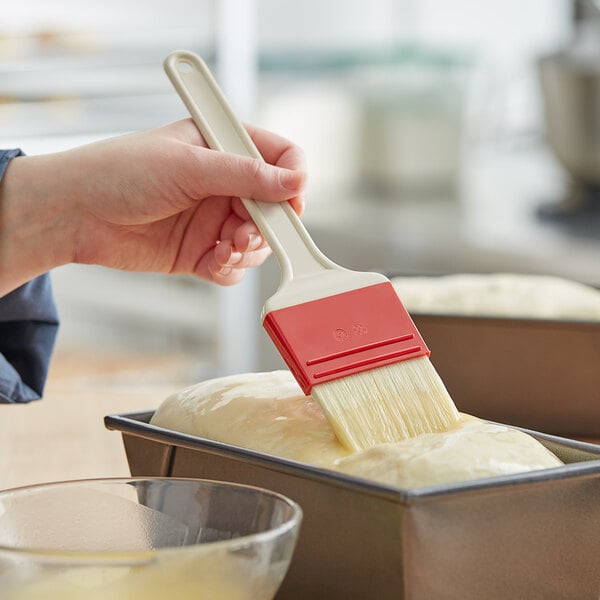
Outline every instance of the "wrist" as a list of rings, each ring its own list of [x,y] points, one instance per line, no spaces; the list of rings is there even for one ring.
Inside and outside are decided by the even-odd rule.
[[[61,197],[60,189],[65,175],[55,168],[54,155],[28,157],[22,156],[11,160],[0,183],[0,295],[5,294],[33,278],[57,266],[71,262],[73,233],[75,221],[70,214],[68,198]]]

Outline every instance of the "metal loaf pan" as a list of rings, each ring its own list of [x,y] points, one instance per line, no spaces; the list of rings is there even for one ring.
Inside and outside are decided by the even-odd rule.
[[[411,313],[412,318],[431,351],[431,360],[460,410],[486,419],[569,437],[600,438],[600,322],[545,320],[489,317],[448,316]]]
[[[149,424],[152,412],[106,416],[106,428],[121,431],[132,475],[177,476],[226,480],[259,486],[280,492],[299,502],[304,511],[304,520],[292,565],[277,598],[285,600],[327,599],[404,600],[520,600],[597,599],[600,588],[600,447],[528,431],[566,462],[565,466],[523,474],[405,491],[225,444],[159,428]]]

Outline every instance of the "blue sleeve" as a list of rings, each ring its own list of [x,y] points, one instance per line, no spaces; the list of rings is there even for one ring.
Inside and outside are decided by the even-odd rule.
[[[0,298],[0,402],[7,403],[26,402],[41,398],[58,327],[58,317],[53,298],[49,274],[38,277]],[[0,180],[10,159],[23,154],[19,150],[0,150]]]

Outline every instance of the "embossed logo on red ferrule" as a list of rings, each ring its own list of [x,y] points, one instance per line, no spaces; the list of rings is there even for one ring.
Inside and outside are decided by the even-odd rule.
[[[333,336],[335,340],[339,342],[343,342],[347,340],[349,338],[349,334],[348,331],[342,328],[336,328],[333,332]]]

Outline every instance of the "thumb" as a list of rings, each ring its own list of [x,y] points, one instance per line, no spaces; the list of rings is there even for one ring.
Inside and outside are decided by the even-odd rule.
[[[261,160],[203,148],[198,148],[198,162],[195,167],[195,175],[201,188],[210,195],[216,195],[235,196],[257,200],[277,202],[290,199],[299,195],[303,189],[307,175],[303,170],[283,168],[271,165]]]

